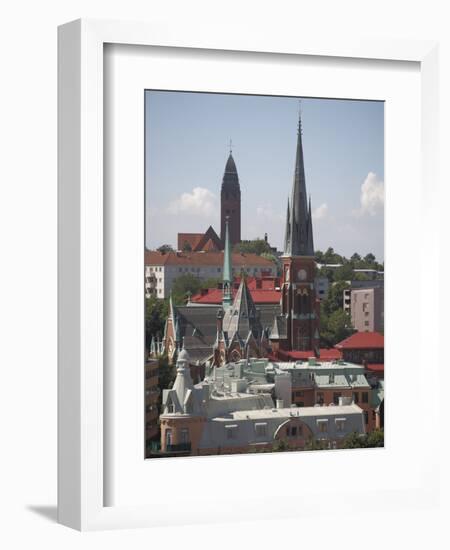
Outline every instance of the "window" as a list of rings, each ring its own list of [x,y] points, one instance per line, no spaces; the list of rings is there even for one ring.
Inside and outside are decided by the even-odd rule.
[[[368,392],[362,392],[362,402],[364,403],[368,403],[369,399],[369,397]]]
[[[172,403],[168,405],[168,412],[171,413],[175,413],[175,405]]]
[[[165,433],[166,448],[172,444],[172,431],[171,429],[167,429]]]
[[[336,431],[341,432],[343,432],[345,427],[345,418],[336,418],[335,422],[336,426]]]
[[[367,328],[369,325],[369,321],[365,321],[364,324]]]
[[[324,400],[324,396],[322,392],[318,392],[316,398],[316,403],[321,404],[323,404]]]
[[[297,427],[295,426],[293,426],[291,430],[291,435],[292,437],[296,437],[297,435]]]
[[[353,400],[355,404],[359,403],[359,393],[357,392],[353,392]]]
[[[321,419],[317,420],[317,425],[320,433],[326,433],[328,430],[328,420],[326,419]]]
[[[236,425],[226,425],[225,428],[226,434],[226,438],[227,440],[231,440],[236,439],[237,435],[237,430],[238,426]]]
[[[368,424],[368,419],[369,421],[368,415],[368,411],[364,411],[364,420],[365,424]]]
[[[339,398],[343,395],[339,392],[334,392],[333,395],[333,403],[336,405],[340,404],[339,403]]]
[[[189,443],[189,429],[187,428],[182,428],[180,434],[181,443]]]
[[[267,435],[267,423],[255,423],[255,433],[257,437],[263,437]]]

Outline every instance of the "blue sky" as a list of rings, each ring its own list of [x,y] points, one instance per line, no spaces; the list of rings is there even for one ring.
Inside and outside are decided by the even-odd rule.
[[[153,249],[165,242],[176,246],[177,232],[204,232],[210,224],[220,233],[220,187],[231,141],[240,181],[242,201],[242,239],[262,238],[267,231],[271,245],[282,248],[287,198],[291,190],[294,170],[299,104],[298,98],[171,92],[146,91],[146,246]],[[363,255],[372,251],[380,261],[384,259],[384,104],[380,102],[302,98],[301,103],[306,184],[312,202],[315,248],[324,250],[330,246],[340,253],[349,256],[356,251]]]

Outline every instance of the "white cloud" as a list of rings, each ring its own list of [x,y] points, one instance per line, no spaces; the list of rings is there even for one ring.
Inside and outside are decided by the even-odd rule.
[[[384,206],[384,182],[378,179],[377,175],[370,171],[361,186],[360,201],[360,208],[353,212],[355,216],[362,216],[366,214],[373,216]]]
[[[312,213],[312,216],[313,220],[317,220],[324,219],[328,214],[328,205],[325,203],[323,203],[315,209]]]
[[[278,222],[280,221],[284,221],[285,218],[282,214],[274,212],[273,208],[269,205],[259,205],[256,209],[256,213],[258,217],[262,218],[265,220],[270,221],[274,221]]]
[[[198,216],[209,217],[217,212],[216,197],[210,190],[200,187],[196,187],[189,193],[183,193],[181,196],[170,203],[167,210],[171,214],[176,214],[184,213]]]

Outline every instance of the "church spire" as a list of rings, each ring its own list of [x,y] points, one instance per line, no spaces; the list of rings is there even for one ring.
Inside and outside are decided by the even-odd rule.
[[[288,203],[288,208],[286,224],[285,243],[284,255],[289,256],[314,256],[311,213],[310,204],[308,205],[306,189],[304,163],[302,140],[302,131],[301,112],[299,116],[295,170],[290,203]]]
[[[230,152],[226,164],[221,187],[221,229],[220,236],[223,246],[225,241],[225,221],[228,217],[229,225],[229,238],[232,245],[239,243],[241,240],[241,195],[239,179],[236,166],[231,149],[230,143]]]
[[[222,299],[223,308],[226,309],[230,307],[232,303],[232,293],[231,289],[233,280],[232,273],[231,250],[230,240],[229,235],[229,221],[228,216],[225,221],[225,240],[224,253],[223,276],[223,301]]]

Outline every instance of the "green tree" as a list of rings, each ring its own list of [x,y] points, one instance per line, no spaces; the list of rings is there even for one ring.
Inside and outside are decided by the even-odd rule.
[[[323,263],[323,255],[324,255],[322,251],[318,250],[316,251],[315,252],[315,258],[316,262],[321,263]]]
[[[164,332],[164,328],[168,313],[168,300],[163,300],[152,296],[152,297],[146,299],[145,306],[145,330],[146,348],[150,350],[151,340],[153,338],[161,338]]]
[[[352,264],[347,262],[348,263],[346,263],[340,267],[334,270],[334,281],[351,281],[354,277],[353,271]]]
[[[343,263],[343,257],[336,253],[332,247],[329,247],[323,255],[323,262],[327,264],[336,264]]]
[[[272,452],[280,452],[287,451],[291,450],[288,444],[285,440],[276,440],[272,447]]]
[[[164,244],[157,248],[157,251],[163,253],[174,252],[174,250],[172,246],[168,244]]]
[[[198,293],[202,287],[202,281],[196,276],[192,274],[188,273],[187,274],[181,275],[175,279],[172,285],[172,299],[175,305],[181,305],[185,304],[189,295],[193,295]]]
[[[243,241],[237,244],[233,247],[233,251],[239,253],[251,253],[259,255],[266,253],[270,254],[271,252],[270,246],[265,240],[260,238],[258,238],[248,241]]]
[[[374,254],[370,253],[369,253],[364,257],[364,261],[369,264],[371,264],[375,263],[376,258]]]
[[[351,335],[354,331],[348,314],[341,309],[333,311],[329,316],[321,307],[320,330],[320,345],[329,348],[334,346],[339,342]]]
[[[343,296],[344,290],[350,288],[349,284],[345,281],[340,281],[330,285],[327,295],[326,299],[323,300],[321,304],[326,315],[329,315],[335,311],[343,309]]]
[[[216,278],[213,277],[206,279],[201,282],[201,288],[204,289],[208,289],[219,288],[222,282],[222,278]]]
[[[323,450],[327,449],[325,443],[314,438],[310,437],[307,442],[304,448],[304,450],[309,450],[307,451],[316,450]]]
[[[361,435],[356,432],[352,432],[345,437],[343,443],[342,447],[347,449],[356,448],[363,448],[367,446],[366,441],[366,437],[363,435]]]
[[[367,447],[383,447],[384,445],[384,430],[382,429],[376,429],[368,434],[367,435]]]

